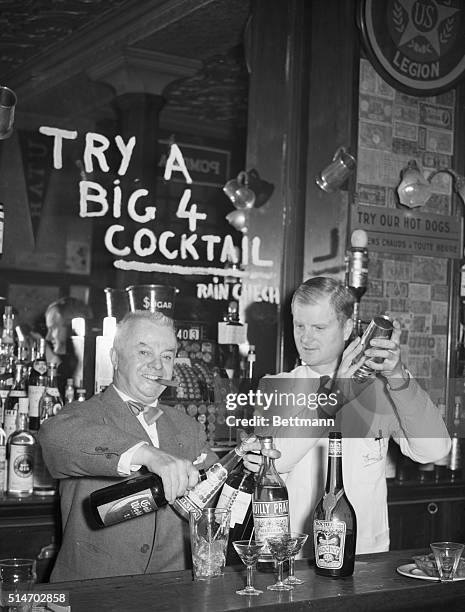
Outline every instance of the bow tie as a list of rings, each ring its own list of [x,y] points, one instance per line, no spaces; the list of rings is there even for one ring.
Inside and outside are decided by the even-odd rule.
[[[144,412],[146,408],[150,407],[152,408],[154,407],[143,403],[132,400],[128,400],[126,403],[128,407],[134,416],[138,416],[142,412]],[[150,419],[151,423],[155,422],[164,412],[158,407],[155,416]]]

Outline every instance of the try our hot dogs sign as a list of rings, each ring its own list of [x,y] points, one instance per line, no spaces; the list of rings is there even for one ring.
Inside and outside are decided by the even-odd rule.
[[[159,272],[241,277],[248,278],[247,266],[253,266],[255,278],[271,278],[273,262],[261,257],[261,237],[243,235],[238,250],[231,235],[217,235],[210,233],[202,233],[202,226],[207,220],[207,215],[195,201],[192,195],[192,179],[180,148],[177,144],[171,144],[166,159],[163,177],[166,181],[184,181],[186,186],[174,212],[176,219],[185,221],[185,231],[175,233],[171,228],[157,232],[157,208],[147,189],[140,185],[129,194],[124,194],[118,178],[113,181],[113,188],[111,193],[99,183],[87,177],[95,170],[109,173],[108,152],[112,141],[102,134],[89,132],[85,136],[85,143],[81,176],[78,186],[79,194],[79,214],[80,218],[105,217],[113,218],[114,222],[107,228],[104,237],[105,248],[116,258],[113,263],[116,268],[149,272]],[[53,139],[53,166],[57,171],[63,168],[63,149],[68,141],[76,140],[79,132],[43,125],[38,132]],[[120,177],[124,177],[129,167],[136,144],[134,135],[126,141],[118,134],[113,138],[120,156],[118,168],[111,168]],[[127,206],[128,217],[140,226],[132,238],[127,239],[124,226],[120,222],[123,206]],[[238,265],[237,269],[225,268],[227,262]],[[156,252],[160,261],[154,262],[150,259]],[[200,261],[207,261],[208,265],[194,265]],[[137,255],[137,260],[130,258]],[[175,264],[174,260],[182,263]]]

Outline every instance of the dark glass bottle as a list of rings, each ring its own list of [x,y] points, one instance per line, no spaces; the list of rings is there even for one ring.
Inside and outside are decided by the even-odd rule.
[[[274,464],[274,458],[270,456],[263,456],[263,462],[258,473],[254,490],[252,506],[255,531],[255,539],[264,541],[268,537],[290,532],[288,491],[286,485],[279,475]],[[259,555],[259,562],[273,562],[273,557],[266,544]],[[273,449],[273,439],[270,435],[261,439],[262,448],[269,450]]]
[[[253,527],[253,521],[251,507],[252,496],[255,484],[254,475],[240,464],[229,475],[224,485],[217,503],[216,507],[229,509],[231,512],[231,520],[230,527],[229,542],[226,561],[228,565],[241,563],[240,557],[237,554],[232,544],[235,540],[243,540],[249,538]]]
[[[24,368],[22,364],[16,364],[15,381],[6,398],[4,405],[4,427],[7,438],[16,430],[17,420],[20,413],[28,416],[28,399],[24,374]]]
[[[134,478],[91,492],[90,499],[91,511],[99,525],[105,526],[131,519],[156,510],[167,503],[164,495],[162,481],[158,475],[151,473]],[[189,520],[189,513],[198,514],[210,503],[226,480],[228,475],[241,461],[246,452],[243,447],[246,442],[251,441],[252,437],[248,437],[237,448],[233,449],[218,462],[212,465],[206,472],[202,473],[199,483],[182,497],[176,499],[172,506],[184,519]]]
[[[317,574],[335,578],[343,577],[352,575],[354,568],[356,541],[356,514],[344,491],[342,467],[342,441],[340,432],[331,432],[329,436],[328,465],[325,492],[316,507],[313,516],[313,530],[315,557],[315,570]]]
[[[38,353],[32,365],[28,380],[29,414],[29,428],[36,431],[39,429],[40,421],[40,415],[39,406],[40,400],[45,390],[47,383],[47,366],[45,354],[45,339],[41,338],[40,341]]]

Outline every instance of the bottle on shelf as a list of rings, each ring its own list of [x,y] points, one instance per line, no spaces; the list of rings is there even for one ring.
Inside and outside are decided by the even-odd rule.
[[[226,560],[227,564],[235,564],[240,562],[240,558],[232,545],[232,542],[249,538],[253,527],[253,519],[251,509],[251,504],[255,483],[254,474],[239,464],[229,475],[221,491],[216,507],[230,509],[231,515],[229,542]]]
[[[18,427],[8,440],[7,449],[8,471],[8,482],[7,489],[8,495],[20,497],[26,496],[33,493],[33,470],[36,441],[34,437],[28,430],[28,418],[26,413],[20,413],[18,419]]]
[[[355,512],[344,490],[342,466],[342,440],[340,432],[330,432],[329,438],[327,477],[325,491],[315,509],[313,516],[313,532],[315,556],[315,570],[317,574],[335,578],[350,576],[354,570],[357,525]]]
[[[5,432],[0,425],[0,496],[6,490],[7,482],[7,472],[6,449],[6,445],[7,441]]]
[[[448,468],[449,478],[450,482],[455,482],[461,479],[462,473],[462,453],[460,441],[460,438],[457,432],[454,432],[451,441],[451,448],[448,459]]]
[[[346,268],[345,275],[345,283],[354,296],[355,300],[353,315],[353,328],[350,340],[362,335],[360,315],[360,302],[367,289],[368,279],[368,251],[366,247],[368,242],[368,236],[364,230],[355,230],[351,236],[351,247],[346,256],[345,261]]]
[[[3,320],[2,340],[2,344],[8,347],[9,354],[14,355],[14,345],[15,341],[14,337],[15,321],[15,316],[13,312],[13,307],[10,305],[6,305],[4,309]]]
[[[54,363],[48,363],[48,374],[47,385],[39,403],[39,409],[40,415],[47,413],[51,416],[56,415],[63,407],[63,402],[57,383],[57,365]],[[42,406],[45,402],[46,407]]]
[[[240,360],[239,345],[247,342],[247,326],[242,323],[239,318],[239,309],[238,302],[233,300],[228,303],[228,312],[224,321],[218,324],[218,340],[220,353],[221,365],[226,371],[230,379],[238,379],[240,371]]]
[[[56,491],[56,482],[51,475],[44,461],[41,446],[39,441],[35,435],[36,444],[34,450],[33,490],[36,495],[47,496],[55,495]],[[45,421],[54,416],[54,398],[45,392],[40,404],[41,409],[40,418],[40,426]]]
[[[74,383],[74,379],[72,378],[68,378],[66,382],[65,391],[64,390],[65,400],[65,405],[74,401],[75,392]]]
[[[35,431],[39,429],[40,421],[40,415],[39,406],[40,400],[47,386],[47,366],[45,354],[45,339],[41,338],[39,344],[38,352],[32,364],[31,370],[29,375],[28,382],[29,412],[29,425],[30,429]]]
[[[279,535],[290,531],[288,491],[286,485],[278,473],[275,466],[275,460],[272,456],[264,455],[261,467],[257,475],[252,500],[252,507],[255,532],[254,538],[265,542],[267,537]],[[260,563],[273,562],[273,557],[266,544],[261,551],[259,558]],[[262,449],[273,450],[273,437],[264,435],[261,439]]]
[[[250,345],[249,348],[247,356],[247,377],[249,380],[253,380],[254,376],[254,372],[255,364],[256,360],[255,345]]]
[[[7,438],[16,430],[17,421],[19,413],[23,413],[28,415],[29,404],[24,373],[24,365],[18,363],[16,368],[15,381],[6,398],[4,406],[4,427]]]
[[[454,428],[457,429],[460,427],[462,415],[462,400],[461,396],[455,396],[454,405]]]
[[[92,492],[90,496],[90,505],[92,513],[97,523],[101,526],[107,526],[137,517],[147,513],[155,511],[166,504],[161,477],[155,474],[149,473]],[[255,439],[255,434],[248,437],[205,472],[197,485],[182,497],[176,499],[172,506],[185,520],[189,520],[189,513],[199,514],[203,508],[207,506],[218,492],[227,479],[228,475],[241,461],[246,452],[245,445]]]
[[[81,402],[82,402],[86,400],[86,389],[82,388],[77,388],[76,391],[77,396],[76,401]]]

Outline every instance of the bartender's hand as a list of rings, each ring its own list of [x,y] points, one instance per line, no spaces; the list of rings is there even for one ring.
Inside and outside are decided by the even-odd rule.
[[[137,450],[133,457],[134,463],[146,466],[148,470],[160,476],[162,480],[165,496],[169,504],[173,503],[177,497],[180,497],[185,494],[187,490],[192,488],[198,483],[199,477],[199,472],[191,462],[185,459],[175,457],[157,448],[147,445],[143,445]]]
[[[336,373],[335,378],[342,381],[351,379],[355,371],[363,365],[366,360],[365,356],[362,355],[363,349],[359,337],[357,337],[346,347],[343,353]]]
[[[401,328],[398,320],[393,321],[394,328],[391,339],[381,338],[372,338],[370,346],[365,352],[367,358],[366,365],[386,377],[391,385],[391,379],[398,379],[398,387],[404,382],[408,380],[408,375],[402,365],[401,359],[400,344]],[[383,363],[375,363],[369,358],[378,357],[383,359]]]
[[[248,442],[245,448],[251,451],[244,456],[243,463],[245,468],[254,473],[258,472],[263,462],[263,456],[268,456],[275,459],[280,457],[281,455],[280,451],[276,449],[261,449],[261,443],[258,438],[252,442]],[[245,432],[240,433],[241,440],[249,435]]]

